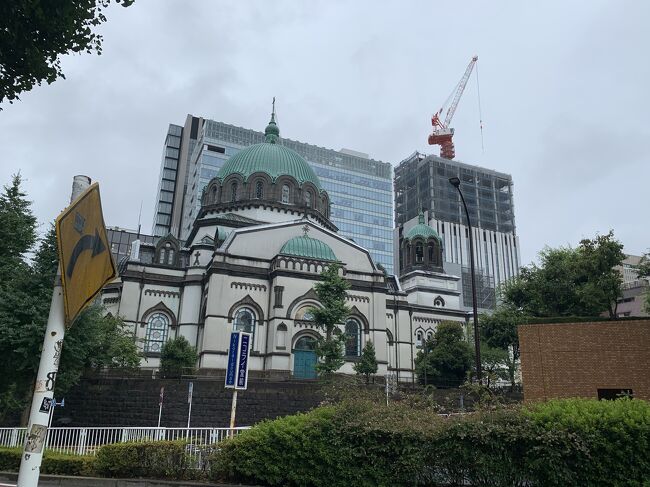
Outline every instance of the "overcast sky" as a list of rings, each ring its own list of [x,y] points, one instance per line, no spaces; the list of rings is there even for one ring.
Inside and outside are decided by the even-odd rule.
[[[101,186],[106,225],[136,228],[141,200],[143,230],[150,232],[163,143],[168,123],[182,124],[188,113],[262,131],[267,124],[272,96],[276,96],[282,136],[334,149],[351,148],[395,164],[413,152],[439,153],[426,143],[432,113],[445,101],[473,54],[478,54],[485,151],[481,147],[476,76],[472,76],[453,122],[457,159],[512,174],[514,181],[516,224],[522,250],[522,264],[529,263],[543,246],[576,245],[580,239],[613,229],[628,253],[639,254],[650,247],[650,54],[650,1],[510,2],[267,1],[242,2],[137,0],[129,9],[113,6],[107,10],[108,22],[100,29],[104,37],[103,55],[73,55],[62,59],[66,79],[37,88],[0,112],[0,182],[5,185],[13,172],[21,171],[43,229],[67,203],[73,174],[87,174]]]

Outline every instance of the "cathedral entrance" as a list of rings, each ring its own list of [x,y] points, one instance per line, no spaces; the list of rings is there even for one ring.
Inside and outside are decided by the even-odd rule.
[[[316,354],[314,350],[316,341],[313,337],[305,336],[299,339],[296,343],[293,351],[294,357],[293,377],[300,379],[316,379],[316,372],[315,367],[317,360]]]

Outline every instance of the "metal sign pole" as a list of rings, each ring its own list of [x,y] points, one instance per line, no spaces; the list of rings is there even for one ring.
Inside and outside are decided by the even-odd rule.
[[[157,428],[159,429],[160,428],[161,420],[162,409],[163,405],[164,395],[164,386],[160,388],[159,405],[159,411]]]
[[[50,410],[53,399],[54,388],[60,360],[65,332],[65,317],[62,285],[60,275],[60,266],[55,280],[53,294],[33,396],[29,419],[29,423],[20,466],[17,487],[37,487],[40,473],[44,445],[47,435]],[[74,176],[71,203],[90,186],[90,179],[86,176]]]
[[[190,382],[188,388],[188,401],[189,405],[188,412],[188,418],[187,422],[186,439],[187,439],[189,435],[190,424],[191,418],[192,403],[193,391],[193,382]]]
[[[230,437],[234,437],[235,420],[236,414],[237,398],[238,390],[234,388],[233,392],[231,408],[230,427]]]

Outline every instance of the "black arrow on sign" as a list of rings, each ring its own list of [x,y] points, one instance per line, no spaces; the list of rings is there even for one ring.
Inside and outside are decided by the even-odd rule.
[[[87,250],[92,250],[92,257],[106,251],[106,247],[100,237],[97,228],[94,236],[90,235],[83,235],[77,243],[74,248],[69,261],[66,272],[68,278],[71,278],[77,261],[80,255]]]

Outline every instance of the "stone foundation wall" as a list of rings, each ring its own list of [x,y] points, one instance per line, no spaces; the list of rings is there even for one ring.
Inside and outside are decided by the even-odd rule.
[[[160,389],[164,386],[164,396],[161,425],[165,427],[186,427],[188,414],[188,392],[189,380],[182,379],[118,378],[93,378],[83,380],[65,395],[65,408],[56,408],[52,426],[121,426],[156,427],[158,418]],[[322,399],[319,385],[313,382],[289,381],[279,382],[250,379],[247,391],[239,391],[237,406],[237,426],[246,426],[264,420],[308,410],[318,405]],[[194,379],[191,422],[192,427],[225,427],[229,425],[232,394],[232,389],[225,390],[223,378]]]

